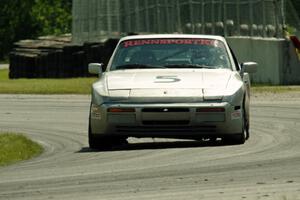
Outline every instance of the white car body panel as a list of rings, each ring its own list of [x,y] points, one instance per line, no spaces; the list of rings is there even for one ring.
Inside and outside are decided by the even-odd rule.
[[[189,69],[172,70],[158,69],[160,70],[154,69],[150,70],[146,70],[116,71],[112,72],[107,75],[108,87],[109,90],[122,89],[154,89],[167,88],[186,89],[193,88],[197,89],[202,88],[221,89],[225,89],[230,78],[233,73],[232,71],[225,69],[210,70],[210,69],[197,70]],[[172,77],[179,79],[178,81],[174,82],[172,81]],[[158,78],[161,77],[161,79]]]

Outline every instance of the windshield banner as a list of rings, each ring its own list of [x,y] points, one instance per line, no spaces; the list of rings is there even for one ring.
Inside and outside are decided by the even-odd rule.
[[[166,45],[170,44],[185,45],[204,45],[215,46],[219,46],[218,43],[220,43],[216,40],[204,39],[147,39],[143,39],[141,40],[132,40],[124,41],[123,43],[123,47],[126,48],[135,46],[150,45]]]

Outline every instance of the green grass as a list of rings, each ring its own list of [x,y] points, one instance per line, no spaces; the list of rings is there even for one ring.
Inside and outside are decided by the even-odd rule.
[[[43,152],[43,148],[38,144],[30,140],[24,136],[20,134],[6,133],[0,133],[0,166],[3,166],[15,163],[16,162],[29,159],[42,153]]]
[[[294,92],[300,92],[300,86],[276,86],[260,85],[254,85],[251,87],[251,91],[255,93],[277,93]]]
[[[92,83],[98,79],[93,77],[91,78],[80,78],[58,79],[16,79],[10,80],[8,77],[8,71],[8,69],[0,70],[0,94],[90,94]],[[300,92],[300,86],[273,86],[257,84],[253,84],[252,88],[252,92],[257,93],[269,92],[270,93],[297,92]]]
[[[8,77],[8,71],[8,69],[0,70],[0,94],[90,94],[91,88],[92,83],[98,79],[96,78],[80,78],[58,79],[14,79],[10,80]]]

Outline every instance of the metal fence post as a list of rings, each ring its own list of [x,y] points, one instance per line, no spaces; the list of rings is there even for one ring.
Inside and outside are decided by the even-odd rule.
[[[147,0],[144,0],[145,10],[145,16],[146,14],[145,18],[146,22],[145,21],[146,25],[146,31],[149,32],[150,32],[150,26],[149,22],[150,18],[149,13],[149,6],[147,2]]]
[[[72,7],[72,14],[73,18],[72,23],[72,39],[73,43],[75,39],[76,42],[77,40],[78,35],[77,35],[79,31],[78,30],[78,26],[80,18],[78,17],[79,11],[76,6],[78,5],[78,0],[73,0]]]
[[[126,25],[127,24],[126,28],[126,32],[132,32],[131,17],[130,5],[128,3],[126,4],[125,2],[125,10],[124,12],[125,16],[124,16],[126,20],[127,17],[127,21]]]
[[[202,34],[205,34],[205,4],[204,0],[202,0],[201,7],[201,18],[202,28],[201,26],[202,30]]]
[[[117,10],[116,15],[117,20],[118,18],[117,23],[117,28],[118,30],[117,31],[120,36],[121,28],[121,15],[120,2],[118,1],[115,3],[117,4],[116,7]]]
[[[237,34],[240,35],[240,0],[236,0],[236,8],[237,20],[236,25],[237,23]]]
[[[253,36],[254,34],[253,27],[254,21],[253,14],[254,16],[253,9],[253,1],[251,0],[248,1],[249,5],[249,7],[250,11],[249,9],[250,21],[250,25],[249,23],[250,31],[250,36]]]
[[[179,0],[176,0],[176,9],[177,23],[177,28],[176,26],[177,32],[182,33],[182,28],[181,17],[181,13]]]
[[[170,9],[169,6],[168,0],[166,0],[164,1],[164,5],[166,8],[166,24],[167,22],[166,27],[166,32],[170,33],[172,28],[171,27],[171,22],[170,18],[171,14],[172,14]]]
[[[275,31],[276,31],[275,35],[278,39],[279,35],[279,31],[280,33],[279,28],[279,21],[280,13],[278,7],[279,9],[278,4],[278,0],[276,0],[274,1],[275,13]]]
[[[281,5],[282,19],[282,26],[284,27],[286,25],[285,18],[285,0],[281,0]]]
[[[156,0],[156,13],[157,17],[156,15],[157,23],[157,33],[160,33],[161,31],[161,27],[160,26],[161,22],[160,17],[160,5],[159,0]]]
[[[110,6],[110,1],[106,1],[106,15],[107,27],[107,31],[108,35],[111,35],[111,21]]]
[[[141,31],[140,26],[140,22],[141,18],[140,14],[139,1],[140,0],[135,0],[134,6],[135,18],[135,23],[136,25],[135,32],[137,32]]]
[[[284,36],[285,35],[284,30],[285,32],[284,28],[285,30],[285,11],[284,7],[285,3],[284,5],[284,0],[278,0],[280,3],[279,2],[280,6],[280,19],[279,23],[283,23],[281,24],[281,28],[280,32],[281,36]]]
[[[266,10],[265,4],[265,0],[262,0],[262,8],[263,14],[262,12],[263,24],[263,37],[266,37],[266,13],[265,8]]]
[[[223,17],[224,31],[224,35],[225,37],[228,36],[227,27],[227,15],[226,4],[224,0],[222,2],[223,13]]]
[[[190,19],[191,29],[191,33],[194,33],[194,14],[193,10],[194,12],[193,7],[193,0],[189,0],[189,5],[190,13],[190,17],[189,21]]]

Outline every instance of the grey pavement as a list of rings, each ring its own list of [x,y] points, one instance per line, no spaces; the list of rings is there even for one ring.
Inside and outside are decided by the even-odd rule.
[[[251,104],[251,138],[243,145],[220,145],[206,144],[189,141],[143,138],[144,139],[129,138],[129,144],[119,147],[110,151],[95,151],[88,148],[88,122],[90,99],[90,95],[0,95],[0,132],[21,132],[43,145],[45,152],[37,158],[6,167],[0,167],[0,200],[40,200],[44,199],[61,200],[104,200],[180,200],[184,199],[191,200],[259,200],[300,200],[300,194],[300,130],[300,93],[284,94],[263,94],[254,93]]]

